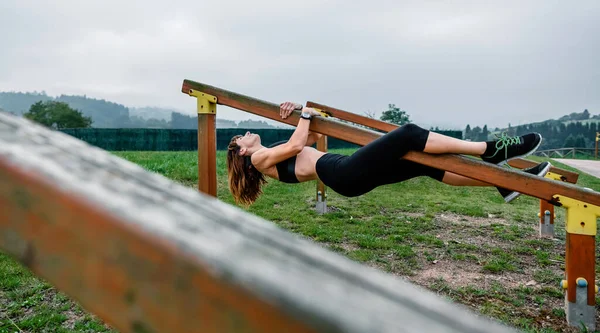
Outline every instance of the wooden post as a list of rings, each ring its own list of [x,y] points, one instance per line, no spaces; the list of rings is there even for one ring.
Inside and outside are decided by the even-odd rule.
[[[595,278],[595,238],[597,231],[597,220],[600,215],[600,207],[567,197],[557,195],[557,201],[567,210],[565,227],[566,235],[565,270],[565,279],[561,281],[561,287],[566,290],[565,297],[565,308],[566,318],[569,325],[579,327],[583,324],[588,330],[594,331],[596,326],[595,319],[595,296],[597,289]]]
[[[217,99],[216,97],[190,88],[189,95],[197,98],[198,127],[197,131],[198,137],[198,190],[214,197],[218,196],[217,195],[216,166],[216,105]]]
[[[324,183],[319,179],[317,183],[316,204],[316,209],[319,214],[324,214],[327,212],[327,208],[326,197],[327,199],[326,191],[326,187]],[[327,152],[327,136],[323,135],[317,142],[317,150],[324,152]]]
[[[583,323],[589,330],[595,331],[595,296],[596,292],[595,277],[595,236],[574,234],[566,232],[565,274],[565,279],[562,283],[563,288],[566,289],[565,298],[565,309],[567,322],[572,326],[579,326]]]
[[[540,200],[540,211],[538,215],[540,219],[539,232],[539,236],[541,237],[554,238],[554,219],[555,218],[554,207],[553,205],[544,200]]]
[[[539,220],[539,237],[553,238],[555,236],[554,229],[554,220],[555,218],[554,205],[543,199],[540,199],[540,210],[538,214]],[[564,175],[553,172],[549,172],[545,175],[545,179],[546,178],[559,181],[567,182],[572,177],[568,177]],[[573,183],[577,180],[572,180]]]

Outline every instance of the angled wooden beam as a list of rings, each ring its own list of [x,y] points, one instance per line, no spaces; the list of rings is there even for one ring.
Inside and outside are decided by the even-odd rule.
[[[462,306],[451,303],[393,276],[362,265],[283,230],[264,220],[206,194],[177,184],[168,179],[63,133],[39,126],[26,119],[0,112],[0,249],[11,256],[121,332],[416,332],[506,332],[513,331],[493,321],[482,318]]]
[[[398,125],[371,118],[343,110],[326,105],[311,101],[307,101],[306,106],[320,109],[327,112],[333,117],[343,120],[366,126],[386,133],[396,129]],[[563,180],[572,183],[576,183],[579,175],[577,173],[555,167],[551,167],[550,171],[564,176],[566,178]],[[526,159],[518,158],[510,161],[508,164],[514,167],[522,169],[529,168],[538,164],[534,162]]]
[[[592,190],[586,190],[571,184],[542,178],[522,172],[507,169],[469,157],[451,154],[435,155],[418,152],[410,152],[402,158],[422,164],[438,168],[497,186],[499,186],[560,205],[557,196],[563,196],[600,206],[600,193]],[[295,112],[284,120],[279,115],[279,105],[202,83],[190,80],[184,80],[182,86],[182,92],[188,94],[190,90],[202,91],[217,97],[217,104],[221,104],[294,126],[299,122],[299,111]],[[326,117],[315,117],[311,123],[310,130],[332,137],[363,146],[384,135],[383,133],[350,125]]]

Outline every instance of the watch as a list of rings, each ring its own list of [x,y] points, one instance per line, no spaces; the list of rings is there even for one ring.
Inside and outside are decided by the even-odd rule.
[[[311,120],[313,116],[309,112],[303,111],[300,116],[301,118]]]

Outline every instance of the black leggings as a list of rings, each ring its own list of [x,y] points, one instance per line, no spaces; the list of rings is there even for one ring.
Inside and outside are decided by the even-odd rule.
[[[396,183],[419,176],[427,176],[439,181],[443,179],[445,171],[400,158],[409,151],[423,151],[430,132],[414,124],[405,124],[360,148],[350,156],[328,153],[319,158],[316,164],[316,171],[319,178],[324,184],[339,194],[349,197],[359,196],[368,192],[381,185]]]

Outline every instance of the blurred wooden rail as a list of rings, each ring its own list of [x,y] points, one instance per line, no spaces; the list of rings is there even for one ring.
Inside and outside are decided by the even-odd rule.
[[[384,273],[361,265],[283,230],[264,220],[195,190],[181,186],[167,179],[60,132],[50,130],[9,114],[0,112],[0,249],[13,257],[121,332],[455,332],[509,332],[508,328],[474,315],[468,310]]]

